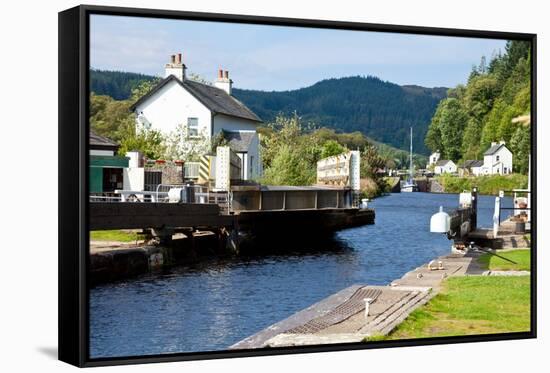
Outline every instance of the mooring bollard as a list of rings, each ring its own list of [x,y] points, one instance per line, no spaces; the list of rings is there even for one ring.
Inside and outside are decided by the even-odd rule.
[[[496,197],[495,200],[495,206],[493,218],[493,238],[497,238],[500,222],[500,197]]]
[[[366,298],[364,299],[365,303],[365,322],[367,319],[369,314],[369,310],[370,304],[371,303],[373,299],[371,298]]]

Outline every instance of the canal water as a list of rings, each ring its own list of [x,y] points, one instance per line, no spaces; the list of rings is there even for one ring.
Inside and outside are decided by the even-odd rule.
[[[384,285],[434,258],[450,252],[450,242],[444,235],[429,233],[429,219],[442,205],[447,212],[458,206],[458,194],[399,193],[379,198],[369,204],[376,209],[376,224],[339,231],[333,240],[303,253],[244,259],[214,260],[191,266],[176,267],[163,274],[149,275],[92,288],[90,295],[90,358],[205,351],[224,350],[232,344],[352,284]],[[491,227],[494,204],[494,197],[480,195],[478,207],[478,226]],[[509,197],[503,205],[512,205]]]

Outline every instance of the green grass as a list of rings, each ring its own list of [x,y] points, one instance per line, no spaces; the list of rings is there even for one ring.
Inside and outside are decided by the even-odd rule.
[[[498,195],[500,190],[508,190],[526,188],[527,186],[527,176],[520,174],[511,174],[509,175],[490,175],[474,177],[460,177],[452,175],[441,175],[436,178],[444,187],[446,193],[460,193],[465,190],[469,191],[476,185],[480,194],[491,195]]]
[[[391,340],[417,338],[469,335],[529,331],[530,327],[530,276],[467,276],[465,277],[452,277],[445,281],[443,290],[424,306],[416,310],[386,338]]]
[[[529,250],[513,250],[511,251],[497,253],[500,257],[494,255],[488,254],[484,254],[479,258],[479,262],[483,264],[490,270],[531,270],[531,263],[530,259],[531,251]],[[518,264],[512,263],[502,258],[508,259]]]
[[[90,231],[90,241],[108,241],[129,242],[133,242],[142,238],[140,236],[137,232],[126,231],[122,230],[103,230],[99,231]]]

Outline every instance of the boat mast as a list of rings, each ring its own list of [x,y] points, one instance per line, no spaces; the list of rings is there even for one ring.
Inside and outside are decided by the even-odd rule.
[[[412,137],[413,135],[412,131],[413,131],[412,127],[410,127],[410,179],[412,182],[413,178],[413,148]]]

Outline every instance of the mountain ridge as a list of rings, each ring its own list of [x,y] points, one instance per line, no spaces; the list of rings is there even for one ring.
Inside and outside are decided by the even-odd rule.
[[[424,141],[430,121],[440,100],[446,97],[447,88],[443,87],[428,88],[416,85],[400,85],[382,80],[373,76],[352,76],[348,77],[324,79],[310,86],[294,90],[280,91],[267,91],[243,89],[234,87],[232,94],[246,105],[266,122],[270,122],[278,115],[290,115],[296,113],[306,122],[313,122],[319,127],[331,128],[338,132],[350,132],[359,131],[374,140],[405,150],[409,149],[409,126],[414,128],[413,143],[415,153],[425,154],[429,153]],[[125,99],[130,96],[132,88],[141,82],[159,78],[143,74],[95,70],[91,70],[91,91],[97,94],[106,94],[116,99]]]

